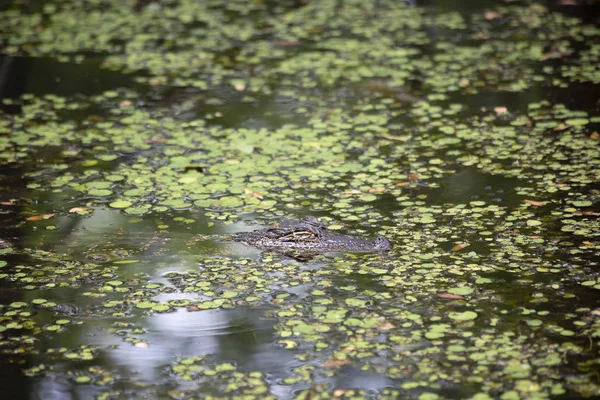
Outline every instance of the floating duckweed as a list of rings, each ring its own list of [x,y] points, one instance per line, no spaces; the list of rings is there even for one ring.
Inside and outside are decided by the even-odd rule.
[[[353,307],[362,307],[366,306],[367,302],[364,300],[362,299],[352,298],[350,299],[346,299],[346,304]]]
[[[61,325],[53,324],[52,325],[48,325],[44,326],[44,329],[48,331],[58,331],[62,329]]]
[[[582,200],[584,201],[575,201],[571,202],[572,205],[576,207],[588,207],[592,205],[592,202],[587,200]]]
[[[449,318],[460,321],[472,320],[478,317],[478,314],[472,311],[466,311],[464,312],[451,312],[448,314]]]
[[[147,301],[141,301],[136,304],[136,307],[142,309],[148,309],[153,308],[153,307],[158,305],[158,303]]]
[[[239,295],[238,292],[232,291],[226,291],[221,294],[221,297],[226,298],[234,298],[238,296]]]
[[[564,122],[568,125],[577,126],[581,126],[586,125],[590,122],[589,119],[585,118],[579,118],[575,119],[569,119]]]
[[[145,288],[150,289],[156,289],[161,287],[163,285],[159,283],[149,283],[145,285]]]
[[[132,204],[131,202],[123,200],[118,201],[112,202],[108,205],[111,207],[114,208],[122,209],[129,208]]]
[[[129,207],[124,210],[125,214],[136,215],[141,215],[146,214],[150,212],[150,207],[147,205],[142,205],[138,207]]]
[[[75,382],[80,383],[87,383],[91,382],[92,378],[88,376],[79,376],[75,378]]]
[[[151,306],[152,310],[158,312],[164,312],[173,311],[172,307],[170,305],[166,304],[155,304]],[[139,307],[139,303],[138,305],[138,308],[146,308],[144,307]]]
[[[107,189],[90,189],[89,191],[88,189],[88,194],[92,196],[105,197],[110,196],[113,194],[112,191],[111,191]]]
[[[169,301],[169,305],[170,305],[174,307],[183,307],[188,305],[192,302],[191,301],[186,299],[181,299],[183,300],[173,300]]]
[[[535,327],[540,326],[544,323],[541,320],[537,319],[529,319],[531,320],[526,320],[526,323],[530,326]]]
[[[466,287],[459,287],[455,288],[452,288],[448,289],[448,293],[459,295],[468,295],[472,294],[474,290],[472,288]]]

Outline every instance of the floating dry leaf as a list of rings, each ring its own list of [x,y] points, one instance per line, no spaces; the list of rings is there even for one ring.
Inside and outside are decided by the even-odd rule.
[[[452,251],[458,251],[463,249],[471,245],[468,243],[462,243],[455,245],[452,249]]]
[[[571,126],[563,123],[562,123],[557,126],[553,128],[553,131],[561,131],[569,128]]]
[[[499,13],[499,12],[491,10],[489,10],[484,12],[484,17],[486,20],[490,20],[502,18],[502,14]]]
[[[340,366],[351,364],[351,361],[345,360],[330,360],[332,361],[328,361],[322,364],[322,367],[327,368],[339,367]]]
[[[70,209],[69,208],[69,213],[76,213],[87,212],[92,211],[92,209],[87,207],[74,207]]]
[[[26,220],[29,221],[35,221],[46,220],[56,215],[56,213],[48,213],[50,214],[34,215],[36,216],[27,217]]]
[[[263,199],[264,197],[262,194],[251,190],[252,189],[244,188],[243,190],[244,194],[248,194],[253,196],[254,197],[258,199]]]
[[[390,330],[396,328],[396,325],[393,324],[388,321],[384,321],[384,322],[378,325],[377,326],[378,329],[383,331]]]
[[[545,202],[538,201],[526,199],[522,201],[525,202],[523,203],[529,204],[533,206],[538,207],[545,205]]]
[[[440,293],[442,294],[438,294],[438,297],[445,299],[463,299],[464,297],[460,295],[456,294],[446,293]]]

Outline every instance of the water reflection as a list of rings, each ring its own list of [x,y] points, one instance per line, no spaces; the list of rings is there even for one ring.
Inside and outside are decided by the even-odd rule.
[[[131,325],[144,330],[144,334],[130,335],[142,340],[143,345],[137,345],[124,341],[124,337],[117,334],[108,325],[108,320],[87,321],[86,328],[81,330],[77,338],[66,336],[57,336],[45,344],[55,348],[62,346],[68,347],[74,339],[76,343],[93,345],[101,350],[101,366],[120,372],[122,378],[132,381],[158,385],[166,384],[168,378],[167,367],[174,364],[180,358],[199,356],[209,356],[213,362],[234,362],[242,372],[260,370],[276,379],[282,379],[291,367],[298,364],[290,352],[273,345],[273,320],[264,316],[264,310],[240,307],[233,310],[218,310],[191,312],[185,310],[164,314],[157,314],[150,317],[137,317],[127,320]],[[36,382],[33,398],[46,399],[90,398],[92,389],[78,386],[66,378],[50,374]],[[35,364],[41,361],[35,359],[31,362]],[[57,363],[54,368],[59,369],[61,365]]]

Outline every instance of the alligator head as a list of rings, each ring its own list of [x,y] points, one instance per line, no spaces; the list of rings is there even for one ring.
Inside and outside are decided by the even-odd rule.
[[[304,252],[316,253],[333,252],[351,252],[374,253],[390,251],[392,244],[385,236],[379,236],[374,240],[361,237],[335,233],[330,230],[315,217],[307,217],[300,220],[294,220],[284,219],[274,227],[239,234],[233,239],[266,250]]]

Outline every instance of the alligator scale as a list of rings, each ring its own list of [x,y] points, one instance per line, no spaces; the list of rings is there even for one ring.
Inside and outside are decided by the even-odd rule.
[[[264,250],[287,251],[319,253],[328,252],[366,252],[370,253],[385,252],[391,249],[391,242],[385,236],[378,236],[374,241],[361,237],[346,235],[332,232],[315,217],[307,217],[301,220],[294,220],[284,219],[275,227],[257,230],[252,232],[237,234],[234,240],[248,244]]]

